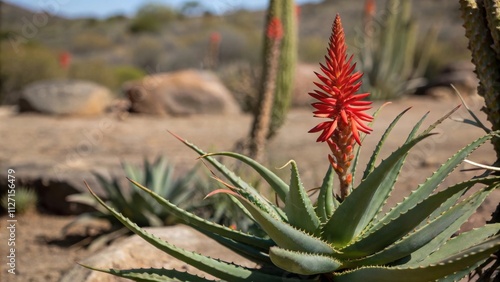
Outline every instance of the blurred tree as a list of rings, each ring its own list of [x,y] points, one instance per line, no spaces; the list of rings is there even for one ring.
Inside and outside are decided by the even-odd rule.
[[[39,44],[30,42],[20,45],[18,49],[15,49],[6,41],[0,44],[0,103],[9,104],[13,104],[17,101],[18,95],[24,86],[36,81],[46,79],[60,78],[64,76],[64,71],[59,65],[57,53]]]
[[[180,14],[176,11],[169,7],[161,4],[153,3],[148,3],[141,7],[132,21],[129,27],[129,31],[133,33],[152,32],[159,32],[162,25],[170,22],[179,18]]]

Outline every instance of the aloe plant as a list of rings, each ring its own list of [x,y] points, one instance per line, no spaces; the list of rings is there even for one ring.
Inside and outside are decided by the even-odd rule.
[[[211,198],[198,204],[209,191],[203,184],[205,177],[195,168],[175,179],[174,176],[175,166],[168,163],[164,157],[158,156],[155,161],[150,162],[145,157],[142,168],[128,163],[122,163],[122,167],[128,179],[143,183],[157,194],[175,204],[206,219],[222,224],[237,226],[243,230],[249,231],[254,229],[254,224],[244,217],[244,213],[239,210],[234,202],[228,197]],[[103,188],[107,204],[116,209],[120,210],[131,220],[142,227],[171,225],[180,222],[177,218],[165,209],[145,192],[131,184],[123,185],[116,179],[108,180],[100,174],[94,173]],[[85,224],[93,219],[103,219],[109,222],[112,228],[105,233],[95,237],[89,245],[90,249],[97,249],[109,242],[129,232],[123,226],[108,210],[103,208],[89,192],[67,196],[67,201],[83,204],[93,207],[95,211],[82,214],[63,228],[63,232],[67,232],[74,225]]]
[[[202,185],[197,181],[196,169],[189,171],[185,176],[174,179],[174,166],[168,163],[166,159],[160,156],[153,162],[144,159],[143,168],[127,163],[122,163],[122,167],[127,177],[148,186],[151,190],[174,203],[190,210],[193,206],[193,202],[188,200],[196,194],[195,189]],[[176,223],[178,219],[163,209],[161,205],[151,198],[148,194],[131,184],[123,185],[116,179],[109,180],[99,173],[94,173],[104,192],[103,196],[111,207],[121,210],[123,214],[140,226],[162,226]],[[93,219],[102,219],[108,222],[111,226],[110,230],[94,239],[89,247],[96,249],[105,244],[126,233],[121,223],[108,210],[104,208],[88,193],[81,193],[68,196],[66,201],[82,204],[93,207],[95,211],[83,213],[63,228],[65,233],[73,226],[86,224]]]
[[[367,75],[364,80],[364,90],[371,92],[371,100],[386,100],[398,98],[413,91],[425,83],[423,76],[429,62],[430,53],[437,38],[437,30],[434,26],[422,37],[418,32],[419,27],[417,21],[411,16],[411,0],[388,0],[380,20],[374,21],[374,1],[367,0],[365,11],[365,22],[364,31],[359,38],[359,61],[358,68]]]
[[[93,173],[104,190],[104,197],[109,205],[115,208],[123,211],[124,215],[130,218],[140,226],[162,226],[176,221],[175,217],[173,217],[161,207],[161,205],[154,201],[143,191],[137,188],[133,185],[121,185],[117,179],[107,180],[107,178],[98,173]],[[173,175],[175,169],[173,165],[168,164],[165,158],[160,156],[152,163],[145,158],[143,168],[132,165],[128,163],[122,163],[122,167],[127,177],[148,186],[151,190],[174,203],[186,207],[186,200],[191,197],[194,190],[192,185],[196,185],[196,169],[191,170],[185,176],[174,179]],[[105,209],[88,193],[81,193],[68,196],[67,201],[89,205],[96,208],[98,214],[93,213],[90,215],[107,219],[115,225],[116,219]]]
[[[227,183],[228,190],[217,190],[239,199],[252,218],[262,227],[268,236],[258,237],[212,223],[181,209],[135,181],[133,183],[148,193],[168,210],[184,222],[259,264],[259,268],[251,269],[217,260],[180,249],[151,235],[97,198],[104,207],[130,229],[159,249],[204,271],[221,279],[231,281],[316,281],[401,281],[401,276],[410,281],[427,281],[439,279],[455,280],[465,276],[492,253],[500,248],[500,224],[490,224],[451,238],[454,234],[483,201],[500,183],[500,177],[475,178],[449,187],[442,191],[432,194],[449,173],[455,169],[472,151],[491,138],[492,134],[485,135],[457,152],[407,198],[387,213],[383,213],[385,201],[392,190],[405,158],[411,148],[432,134],[430,132],[441,120],[420,134],[415,133],[420,123],[415,126],[407,141],[376,167],[377,156],[388,133],[382,138],[365,171],[366,175],[359,186],[340,203],[333,194],[334,173],[331,167],[325,176],[317,203],[313,205],[301,183],[297,164],[291,160],[291,178],[288,184],[264,167],[243,155],[227,152],[208,154],[186,141],[182,141],[215,167],[231,184]],[[255,189],[235,175],[214,157],[225,156],[235,158],[253,167],[274,190],[285,205],[282,209],[261,196]],[[188,281],[187,274],[163,269],[117,270],[100,270],[115,275],[140,281],[160,281],[152,279],[176,279]],[[458,198],[477,184],[484,184],[483,188],[464,200]],[[209,281],[199,277],[188,277],[195,281]]]
[[[387,128],[373,152],[362,175],[359,185],[353,187],[360,150],[360,145],[364,137],[359,134],[371,132],[368,122],[373,122],[373,117],[365,112],[370,106],[370,102],[362,101],[368,94],[355,94],[360,87],[360,72],[354,72],[352,58],[347,57],[343,31],[339,15],[334,23],[325,66],[321,65],[324,75],[317,74],[322,83],[315,83],[320,89],[309,94],[320,101],[314,104],[316,117],[328,119],[310,131],[322,132],[317,142],[327,142],[333,154],[329,155],[329,165],[315,202],[308,196],[301,180],[297,163],[292,160],[288,163],[291,173],[287,183],[261,164],[246,156],[230,152],[208,153],[176,135],[178,139],[195,152],[221,174],[215,178],[226,188],[216,189],[207,196],[225,194],[238,201],[242,210],[263,229],[265,236],[253,235],[210,222],[180,208],[136,181],[131,181],[186,224],[195,228],[222,244],[258,264],[256,268],[248,268],[208,257],[179,248],[150,234],[104,202],[89,189],[96,200],[126,226],[154,246],[170,255],[222,280],[234,281],[452,281],[461,279],[500,248],[500,224],[491,224],[454,236],[460,227],[475,211],[490,193],[500,185],[500,176],[488,176],[476,177],[438,190],[438,185],[468,157],[473,151],[500,132],[491,132],[470,143],[452,156],[406,198],[389,210],[385,201],[394,189],[408,153],[414,146],[433,135],[432,130],[451,115],[458,107],[419,133],[420,128],[427,115],[419,120],[399,148],[379,162],[379,155],[390,133],[407,110],[403,111]],[[88,268],[139,281],[211,281],[202,277],[169,269],[98,269]],[[219,161],[220,156],[236,159],[254,169],[273,190],[283,205],[274,204]],[[339,186],[335,185],[335,175],[339,176]],[[473,191],[475,184],[483,187]],[[469,197],[461,197],[467,192],[471,192]]]

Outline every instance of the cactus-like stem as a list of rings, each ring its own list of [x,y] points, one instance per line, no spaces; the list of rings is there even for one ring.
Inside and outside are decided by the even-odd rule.
[[[259,108],[261,109],[260,113],[256,118],[254,125],[255,131],[254,129],[255,134],[252,139],[253,141],[250,146],[250,153],[251,157],[257,160],[262,160],[265,145],[269,131],[269,127],[271,120],[271,110],[274,98],[275,86],[275,82],[277,74],[279,58],[279,38],[271,41],[272,42],[268,59],[269,61],[267,64],[269,68],[268,74],[265,78],[264,83],[265,87]]]
[[[469,48],[472,54],[472,61],[476,67],[475,71],[480,81],[478,92],[485,99],[485,106],[483,109],[492,125],[493,130],[500,130],[500,16],[500,0],[460,0],[460,6],[462,13],[466,35],[469,40]],[[480,274],[479,281],[489,281],[499,264],[498,256],[500,252],[496,252],[497,257],[493,265]],[[500,161],[500,138],[494,137],[491,141],[494,147],[497,157],[497,165]],[[491,223],[500,222],[500,203],[496,212],[492,214]]]
[[[274,98],[276,78],[279,65],[279,59],[280,45],[283,34],[281,22],[278,16],[280,13],[280,1],[271,0],[267,14],[265,35],[264,38],[263,67],[258,104],[255,109],[254,118],[250,134],[249,155],[253,158],[260,161],[262,157],[270,126],[272,109],[273,102]]]
[[[296,7],[293,0],[281,1],[282,6],[281,11],[281,18],[283,26],[283,37],[280,48],[279,71],[277,75],[275,93],[272,109],[272,114],[269,132],[267,138],[269,139],[273,137],[284,123],[286,118],[287,113],[291,103],[291,99],[295,70],[295,66],[297,54],[297,18]]]
[[[469,38],[469,48],[472,54],[472,61],[476,67],[476,73],[480,81],[478,92],[485,100],[485,106],[483,109],[492,125],[492,130],[500,130],[500,61],[497,59],[498,55],[491,46],[494,46],[494,33],[498,33],[498,26],[494,28],[495,32],[491,32],[487,20],[491,18],[498,18],[498,16],[486,16],[486,12],[482,1],[470,0],[460,0],[460,4],[467,38]],[[497,159],[500,159],[500,138],[494,138],[492,141],[497,155]],[[498,2],[493,0],[485,0],[484,2],[491,2],[485,6],[495,7],[499,3],[493,4],[492,2]]]
[[[483,1],[484,3],[488,25],[494,43],[493,48],[496,53],[498,59],[500,59],[500,0],[493,0],[489,1]]]

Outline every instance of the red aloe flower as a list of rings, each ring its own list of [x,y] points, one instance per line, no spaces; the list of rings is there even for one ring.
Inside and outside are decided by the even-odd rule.
[[[355,94],[359,89],[362,83],[358,80],[362,77],[362,72],[354,72],[355,64],[351,64],[353,58],[352,54],[348,60],[347,57],[344,32],[341,22],[340,16],[337,15],[333,25],[326,60],[326,66],[320,63],[321,69],[325,76],[315,73],[322,83],[314,83],[322,90],[317,90],[309,94],[320,101],[311,105],[317,109],[314,113],[314,117],[329,118],[331,121],[322,122],[309,131],[316,132],[323,130],[323,132],[317,140],[323,142],[328,140],[334,133],[337,127],[350,125],[354,137],[357,143],[361,144],[358,131],[369,133],[372,129],[363,123],[372,121],[373,117],[363,112],[371,108],[371,101],[360,101],[370,95],[369,93]]]
[[[283,27],[281,22],[279,18],[275,17],[273,17],[270,21],[267,27],[266,34],[268,37],[269,38],[275,40],[280,40],[283,36]]]
[[[367,97],[370,93],[354,94],[360,89],[362,72],[355,72],[355,64],[352,64],[353,56],[347,57],[344,32],[339,14],[337,15],[333,24],[326,60],[326,65],[320,64],[323,74],[315,73],[322,83],[314,83],[320,89],[308,94],[320,101],[311,104],[317,110],[313,112],[315,117],[326,118],[330,119],[312,128],[309,132],[322,132],[316,142],[327,142],[332,152],[328,157],[333,167],[341,179],[341,197],[344,198],[347,194],[348,188],[351,183],[352,176],[348,170],[353,158],[353,147],[356,141],[361,146],[359,132],[370,133],[371,129],[364,123],[372,121],[374,117],[364,112],[371,108],[371,102],[361,100]]]

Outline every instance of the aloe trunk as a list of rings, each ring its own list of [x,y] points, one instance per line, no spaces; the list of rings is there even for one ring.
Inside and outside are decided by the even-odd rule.
[[[484,98],[485,102],[483,109],[491,123],[492,129],[496,130],[500,129],[500,0],[460,0],[460,6],[467,38],[469,39],[469,48],[472,54],[472,61],[476,67],[475,73],[479,79],[478,94]],[[493,266],[486,270],[480,279],[489,279],[495,270],[500,264],[498,257],[500,253],[497,252],[497,258]],[[500,137],[494,136],[491,141],[495,149],[497,158],[496,164],[500,164]],[[491,222],[500,222],[500,203],[495,213],[493,213]]]
[[[492,125],[492,129],[496,130],[500,129],[500,47],[500,0],[486,0],[482,1],[470,0],[460,0],[462,14],[466,35],[469,39],[469,48],[472,54],[472,61],[476,67],[476,73],[480,81],[478,92],[485,100],[485,106],[483,109]],[[500,159],[500,138],[497,137],[492,140],[497,155],[497,159]]]
[[[271,0],[267,13],[265,29],[263,59],[263,67],[260,86],[258,104],[255,110],[254,119],[250,135],[250,143],[249,147],[251,156],[259,161],[262,157],[271,121],[271,113],[274,97],[276,78],[278,69],[280,46],[281,39],[273,38],[269,36],[268,32],[274,19],[279,19],[280,9],[279,1]]]
[[[296,12],[296,7],[293,0],[285,0],[287,1],[282,1],[281,16],[283,27],[284,36],[282,40],[281,46],[279,66],[279,71],[276,80],[276,84],[275,93],[268,139],[272,138],[277,133],[279,129],[284,123],[286,119],[287,113],[290,108],[297,55],[297,20],[298,16]]]
[[[254,112],[254,120],[250,134],[249,155],[256,159],[261,159],[265,148],[266,141],[275,135],[277,131],[284,123],[290,104],[297,49],[296,34],[296,17],[294,0],[280,1],[271,0],[266,18],[266,33],[264,37],[263,66],[258,102]],[[283,27],[283,33],[282,38],[271,38],[267,32],[273,19],[278,19]]]

